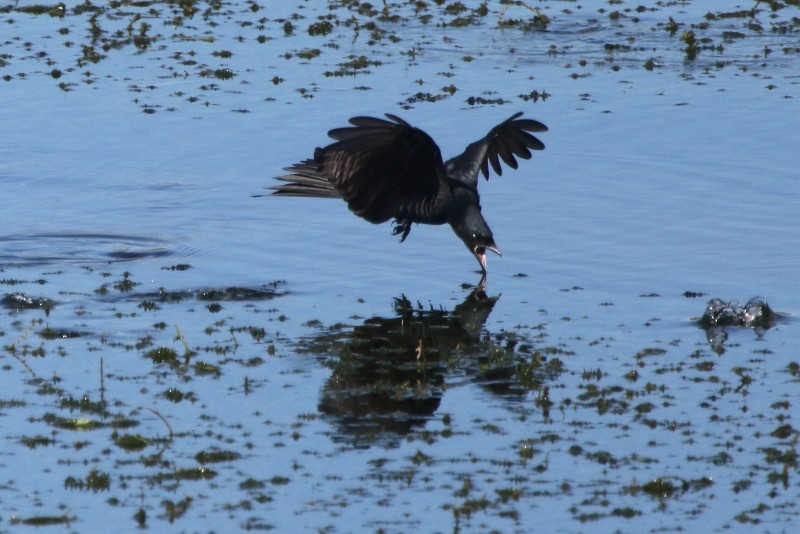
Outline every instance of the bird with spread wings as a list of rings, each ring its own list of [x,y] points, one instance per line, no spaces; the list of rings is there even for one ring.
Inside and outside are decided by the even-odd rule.
[[[285,183],[274,187],[273,195],[342,198],[356,215],[372,223],[382,223],[390,219],[395,221],[394,235],[401,234],[401,243],[408,237],[412,222],[437,225],[448,223],[478,261],[484,278],[486,274],[486,250],[500,254],[491,231],[482,215],[477,185],[480,172],[488,180],[491,168],[497,175],[502,175],[503,167],[501,162],[514,169],[518,167],[517,159],[531,159],[531,150],[544,150],[544,144],[530,132],[546,132],[548,127],[536,120],[523,118],[520,111],[493,128],[481,139],[467,146],[463,153],[443,162],[439,148],[429,135],[393,114],[386,114],[387,119],[361,116],[350,118],[350,126],[331,130],[327,133],[335,142],[323,148],[316,148],[313,157],[286,168],[289,174],[276,178]]]

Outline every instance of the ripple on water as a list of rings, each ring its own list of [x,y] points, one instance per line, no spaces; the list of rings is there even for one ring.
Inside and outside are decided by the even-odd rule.
[[[70,263],[125,262],[164,257],[184,257],[193,255],[197,250],[184,243],[156,237],[119,234],[68,232],[51,232],[0,236],[0,244],[2,248],[0,255],[0,266],[29,266]]]

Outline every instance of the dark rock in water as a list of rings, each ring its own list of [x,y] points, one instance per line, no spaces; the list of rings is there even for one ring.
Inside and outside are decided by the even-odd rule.
[[[743,307],[736,301],[726,302],[717,298],[710,300],[707,305],[705,312],[700,320],[700,324],[706,329],[719,326],[735,326],[753,328],[766,330],[775,325],[777,315],[762,297],[753,297]]]

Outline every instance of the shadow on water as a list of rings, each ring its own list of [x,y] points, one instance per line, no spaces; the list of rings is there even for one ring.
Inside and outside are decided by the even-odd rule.
[[[95,262],[112,263],[175,256],[186,256],[193,253],[183,246],[164,239],[142,236],[115,234],[67,232],[20,234],[0,236],[0,266],[33,266],[69,263],[91,263]]]
[[[521,398],[532,392],[537,393],[537,402],[545,413],[549,408],[546,385],[563,371],[562,362],[532,349],[530,342],[517,333],[508,331],[488,332],[484,326],[500,296],[487,296],[482,287],[472,289],[463,301],[451,310],[414,303],[404,295],[395,298],[391,315],[372,317],[353,327],[340,324],[329,327],[319,325],[320,331],[300,342],[301,351],[321,356],[332,372],[321,393],[318,410],[335,421],[336,433],[332,439],[366,447],[377,442],[387,445],[419,428],[437,411],[448,389],[467,383],[476,383],[492,394],[511,399]]]

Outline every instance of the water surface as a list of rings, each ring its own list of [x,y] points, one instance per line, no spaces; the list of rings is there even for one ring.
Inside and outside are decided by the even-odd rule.
[[[533,524],[545,531],[793,531],[797,524],[797,431],[792,416],[798,373],[794,313],[800,306],[797,168],[797,8],[763,3],[697,2],[664,3],[551,2],[508,7],[492,1],[482,8],[398,2],[369,8],[366,3],[78,4],[43,9],[25,1],[2,9],[0,184],[4,201],[0,223],[1,336],[5,391],[0,397],[4,434],[1,528],[58,522],[77,532],[101,532],[111,520],[125,532],[147,527],[179,532],[297,528],[322,531],[528,532]],[[546,149],[518,169],[480,184],[483,208],[504,257],[491,257],[486,292],[475,291],[477,264],[448,228],[416,226],[402,245],[386,225],[373,226],[351,215],[340,201],[259,197],[282,168],[307,157],[352,115],[394,113],[430,133],[448,158],[518,110],[547,124]],[[743,302],[760,295],[783,317],[767,332],[731,327],[715,346],[696,322],[712,297]]]

